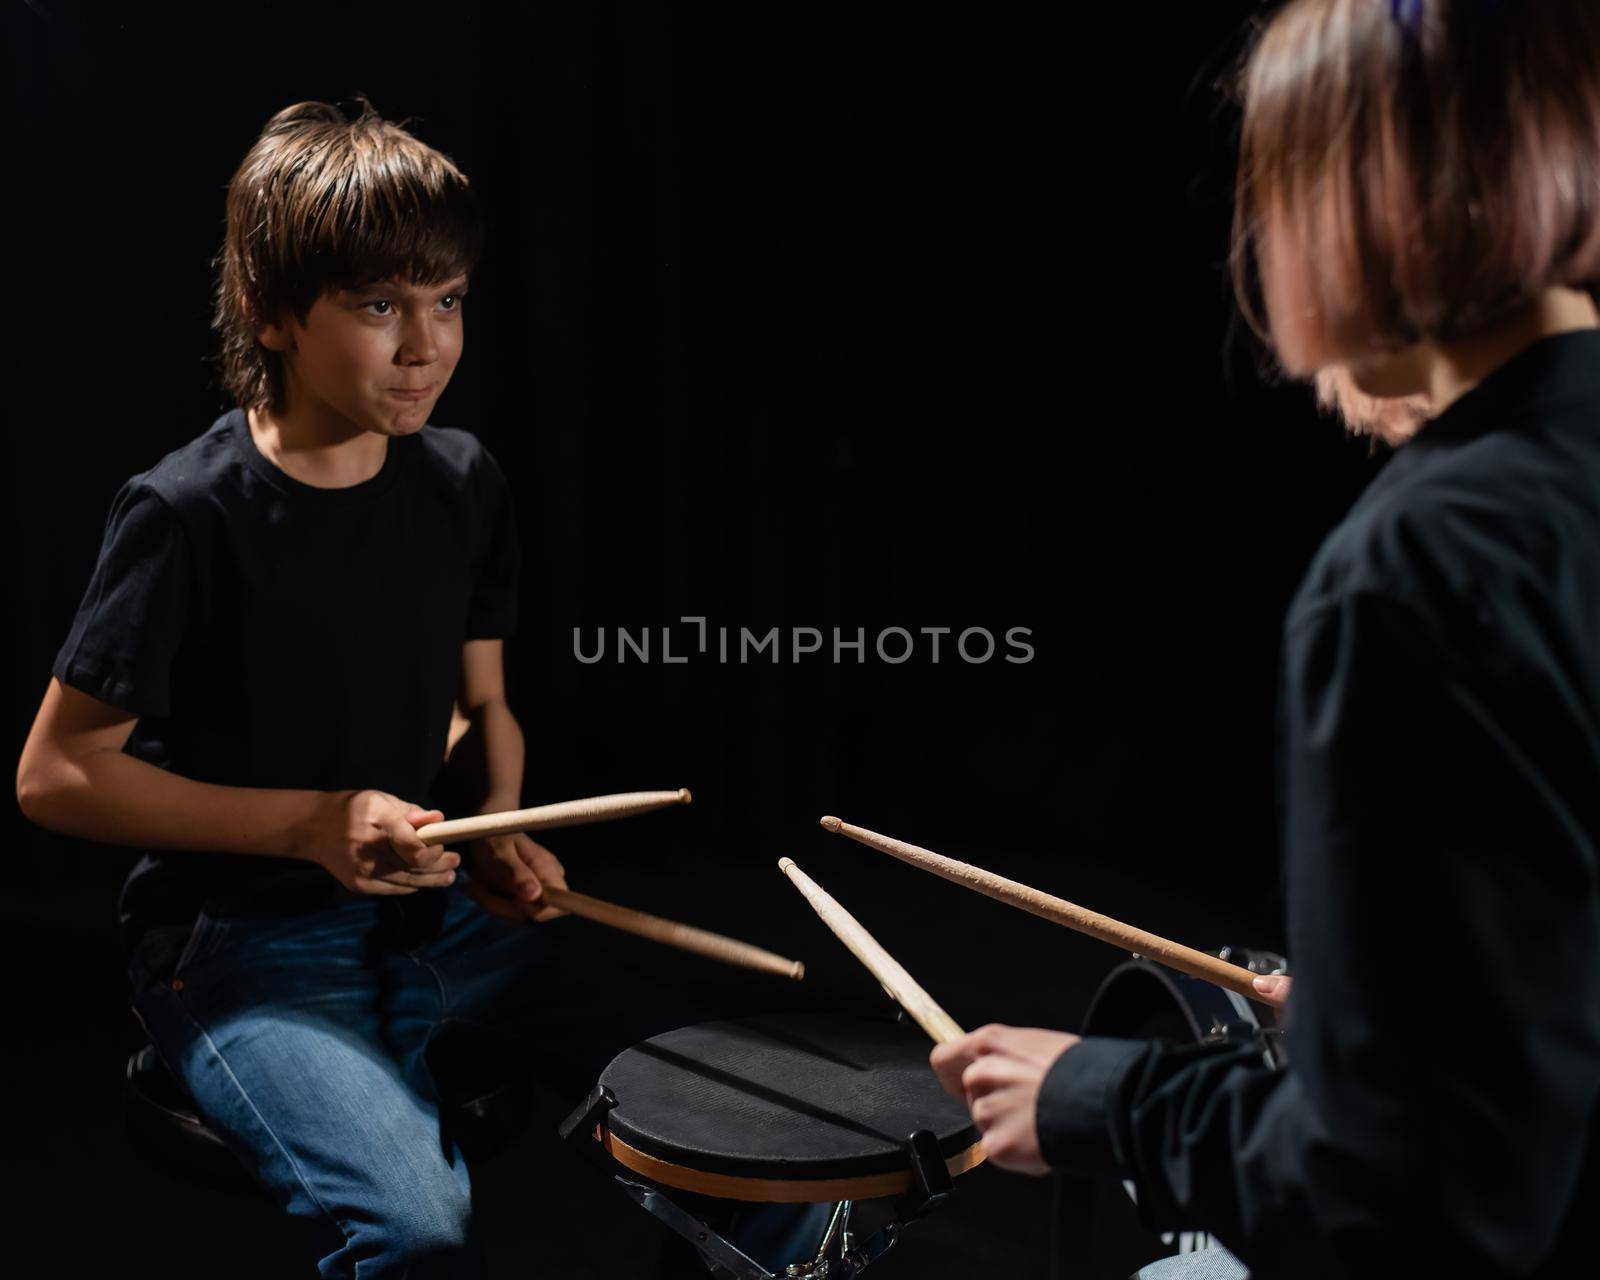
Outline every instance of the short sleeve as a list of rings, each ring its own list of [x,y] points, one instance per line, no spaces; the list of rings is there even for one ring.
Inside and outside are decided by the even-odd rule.
[[[479,552],[468,612],[466,640],[506,638],[516,629],[518,611],[519,539],[509,486],[495,459],[485,449],[480,474],[480,509],[483,519],[480,529]]]
[[[67,637],[52,666],[52,673],[64,684],[140,717],[161,717],[171,712],[172,666],[190,616],[193,599],[193,564],[183,530],[173,509],[138,476],[126,484],[114,499],[95,569]]]

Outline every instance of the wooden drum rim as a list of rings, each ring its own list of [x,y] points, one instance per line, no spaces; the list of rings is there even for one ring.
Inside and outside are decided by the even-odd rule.
[[[819,1203],[880,1198],[902,1194],[911,1188],[912,1175],[909,1169],[856,1177],[788,1180],[747,1177],[707,1172],[659,1159],[636,1149],[601,1125],[596,1127],[595,1137],[614,1160],[638,1174],[675,1189],[730,1200],[767,1203]],[[980,1140],[945,1160],[952,1178],[979,1165],[986,1158]]]

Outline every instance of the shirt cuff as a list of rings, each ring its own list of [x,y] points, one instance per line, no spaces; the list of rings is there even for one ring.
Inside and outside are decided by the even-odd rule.
[[[1111,1117],[1116,1097],[1123,1082],[1136,1061],[1148,1050],[1150,1042],[1091,1036],[1061,1054],[1045,1075],[1037,1102],[1037,1131],[1044,1160],[1053,1168],[1082,1173],[1122,1172],[1122,1165],[1113,1142]]]

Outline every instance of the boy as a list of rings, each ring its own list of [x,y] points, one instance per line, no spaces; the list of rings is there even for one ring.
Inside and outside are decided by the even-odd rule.
[[[478,1275],[467,1166],[440,1124],[424,1050],[438,1025],[453,1019],[540,1037],[540,1056],[576,1097],[618,1050],[679,1022],[622,982],[597,991],[592,966],[562,966],[559,942],[526,922],[546,918],[541,886],[565,886],[560,862],[525,835],[473,843],[460,852],[423,847],[415,829],[444,815],[428,805],[457,719],[481,765],[481,810],[519,808],[524,738],[505,700],[501,644],[516,622],[517,539],[508,486],[493,458],[467,433],[424,425],[463,349],[462,301],[482,240],[472,189],[453,163],[365,107],[356,119],[310,102],[274,115],[232,179],[216,301],[226,386],[240,406],[122,489],[113,506],[98,564],[21,758],[17,795],[26,815],[61,832],[152,849],[130,876],[122,895],[135,1006],[155,1045],[211,1124],[289,1211],[319,1224],[327,1239],[323,1276]]]

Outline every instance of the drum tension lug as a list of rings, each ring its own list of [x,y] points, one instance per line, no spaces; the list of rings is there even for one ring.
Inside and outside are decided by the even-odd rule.
[[[558,1130],[560,1137],[564,1140],[571,1138],[574,1134],[592,1135],[597,1127],[601,1125],[609,1111],[617,1105],[617,1099],[610,1089],[601,1085],[596,1085],[577,1108],[562,1121]]]
[[[920,1218],[947,1199],[953,1188],[950,1173],[935,1136],[929,1129],[918,1129],[905,1141],[912,1171],[912,1185],[896,1206],[898,1215],[905,1223]]]

